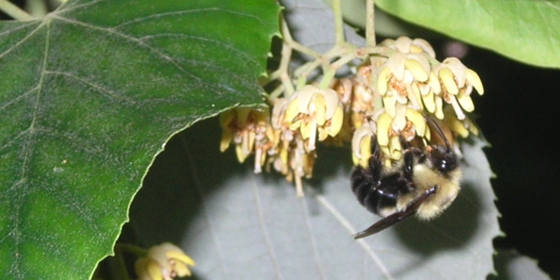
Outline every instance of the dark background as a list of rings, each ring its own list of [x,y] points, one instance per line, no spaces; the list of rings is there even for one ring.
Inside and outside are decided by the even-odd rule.
[[[560,211],[560,187],[556,176],[560,176],[558,141],[556,134],[559,122],[560,90],[555,87],[560,85],[560,70],[544,69],[519,63],[489,51],[470,46],[466,55],[462,60],[466,66],[476,71],[483,81],[485,92],[483,96],[473,96],[476,108],[477,121],[485,137],[492,146],[485,150],[493,170],[497,177],[493,179],[492,184],[498,199],[496,203],[501,213],[500,226],[506,236],[495,240],[495,246],[501,248],[514,248],[522,253],[539,260],[539,265],[554,278],[560,278],[560,220],[557,216]],[[443,40],[434,45],[437,54],[442,54],[447,42]]]

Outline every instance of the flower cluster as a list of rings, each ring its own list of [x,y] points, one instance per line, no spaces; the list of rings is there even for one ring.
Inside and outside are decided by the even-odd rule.
[[[180,277],[191,276],[191,272],[188,266],[194,266],[195,262],[178,247],[170,243],[163,243],[163,244],[150,248],[146,256],[138,259],[135,264],[135,270],[140,280],[171,280],[176,277]]]
[[[327,75],[318,83],[301,84],[307,78],[290,73],[301,73],[306,71],[280,69],[271,75],[271,81],[281,80],[282,85],[277,87],[268,99],[271,110],[262,109],[236,108],[222,113],[220,120],[223,130],[221,145],[222,152],[232,143],[236,146],[237,159],[242,162],[251,154],[255,154],[255,173],[273,168],[286,176],[289,181],[295,181],[298,195],[303,194],[301,177],[311,178],[314,163],[317,156],[316,147],[317,142],[341,143],[351,142],[353,164],[367,166],[372,138],[377,140],[385,163],[389,167],[402,159],[402,139],[420,148],[438,141],[427,124],[426,116],[438,122],[450,143],[455,143],[455,137],[467,137],[469,133],[478,134],[477,128],[466,114],[475,110],[471,97],[473,89],[483,95],[482,83],[476,72],[466,67],[456,58],[451,57],[439,62],[432,47],[424,40],[401,37],[396,40],[387,40],[373,48],[367,49],[349,48],[330,52],[302,66],[308,72],[309,66],[322,61],[331,61],[330,70],[340,66],[342,62],[353,70],[353,74],[335,78]],[[292,80],[286,86],[286,76],[291,76]],[[336,53],[337,57],[328,57],[329,53]],[[285,42],[284,47],[288,49],[291,45]]]

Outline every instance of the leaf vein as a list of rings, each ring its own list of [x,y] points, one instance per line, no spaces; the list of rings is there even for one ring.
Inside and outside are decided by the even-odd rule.
[[[153,14],[145,17],[141,17],[131,20],[127,22],[124,22],[114,27],[115,29],[131,24],[136,23],[154,18],[160,18],[168,16],[172,16],[188,14],[193,13],[216,12],[223,12],[238,15],[244,16],[255,19],[261,23],[263,22],[260,18],[254,15],[231,10],[224,9],[217,7],[209,7],[211,8],[195,9],[185,10],[168,12],[160,13]]]
[[[266,228],[265,220],[263,211],[263,207],[261,203],[260,196],[254,173],[249,173],[251,181],[251,187],[253,192],[254,200],[256,206],[258,219],[259,223],[259,228],[262,234],[266,244],[268,252],[271,258],[272,263],[277,279],[285,279],[283,275],[277,260],[278,259],[273,245],[268,232]]]
[[[355,228],[351,225],[349,221],[323,196],[314,191],[313,190],[313,195],[322,206],[346,229],[352,234],[356,232]],[[391,275],[387,267],[383,263],[377,255],[363,239],[356,240],[359,244],[379,268],[384,275],[386,279],[394,279]]]

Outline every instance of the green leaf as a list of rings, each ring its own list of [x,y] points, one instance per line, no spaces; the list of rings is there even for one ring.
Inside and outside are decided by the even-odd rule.
[[[491,172],[481,148],[487,144],[476,137],[462,146],[465,156],[463,185],[458,198],[442,216],[429,222],[421,222],[413,218],[375,235],[356,241],[351,235],[369,226],[379,219],[359,204],[351,190],[350,183],[351,162],[349,149],[327,148],[319,150],[313,180],[305,182],[305,198],[297,198],[293,185],[277,174],[254,174],[252,170],[253,157],[244,166],[238,163],[232,149],[221,155],[218,150],[220,130],[216,119],[210,119],[199,123],[171,140],[166,150],[159,156],[146,178],[146,185],[139,193],[131,208],[131,222],[141,241],[147,246],[171,240],[179,244],[198,264],[192,269],[197,279],[265,279],[273,277],[277,279],[483,279],[493,271],[493,253],[492,240],[499,232],[494,196],[490,183]]]
[[[485,141],[472,137],[461,146],[464,153],[462,191],[454,203],[441,217],[425,223],[413,218],[373,236],[357,241],[351,235],[371,225],[379,218],[369,212],[357,202],[350,188],[350,149],[319,149],[313,179],[305,182],[305,198],[296,198],[294,186],[276,174],[252,174],[253,157],[244,166],[236,162],[232,149],[225,154],[218,154],[219,130],[216,120],[209,119],[171,140],[167,150],[158,157],[146,180],[146,187],[141,190],[131,209],[131,223],[145,245],[157,244],[167,240],[176,241],[197,263],[193,273],[200,279],[355,279],[483,279],[493,271],[493,238],[500,234],[495,197],[489,180],[493,175],[482,149],[487,145]],[[332,45],[334,29],[329,9],[318,0],[284,0],[290,25],[294,27],[294,36],[304,36],[305,44],[319,50]]]
[[[236,104],[252,105],[262,103],[257,78],[264,70],[271,37],[278,32],[277,20],[278,6],[274,1],[248,0],[223,1],[219,0],[193,1],[160,0],[84,1],[77,0],[68,2],[42,19],[24,22],[1,22],[0,27],[0,111],[3,115],[0,127],[0,274],[2,279],[88,279],[100,259],[112,253],[112,248],[122,226],[128,219],[128,208],[148,167],[169,137],[197,121],[214,115]]]
[[[496,264],[497,276],[492,276],[488,278],[492,280],[522,280],[526,279],[539,280],[550,280],[551,278],[539,268],[536,261],[526,256],[524,256],[513,250],[498,250],[496,257]]]
[[[555,1],[510,1],[458,0],[451,1],[445,0],[376,0],[375,4],[382,9],[405,20],[442,33],[477,46],[492,50],[512,59],[538,66],[559,68],[560,64],[560,57],[557,52],[560,47],[560,29],[554,27],[560,26],[560,3]]]

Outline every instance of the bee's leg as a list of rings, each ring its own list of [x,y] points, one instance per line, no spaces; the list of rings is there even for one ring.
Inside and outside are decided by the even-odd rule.
[[[352,190],[355,195],[357,199],[361,204],[365,206],[367,197],[370,193],[374,192],[378,185],[379,181],[381,177],[382,169],[382,164],[379,157],[379,153],[380,151],[377,143],[377,139],[374,135],[371,138],[371,155],[368,161],[368,167],[356,166],[353,171],[351,175],[351,180]]]

